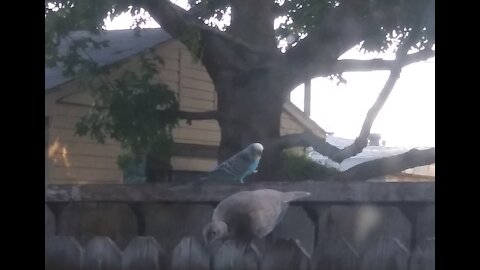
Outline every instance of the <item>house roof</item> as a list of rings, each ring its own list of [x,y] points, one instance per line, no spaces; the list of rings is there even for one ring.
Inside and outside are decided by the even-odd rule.
[[[102,31],[99,36],[95,36],[86,31],[76,31],[71,33],[70,36],[72,40],[85,37],[90,37],[97,41],[108,41],[109,46],[98,49],[88,47],[84,52],[101,67],[109,65],[132,56],[156,45],[173,39],[168,33],[159,28],[150,28],[148,29],[142,29],[139,36],[136,36],[134,30],[116,30]],[[59,66],[51,68],[45,67],[45,92],[71,80],[75,77],[67,77],[62,74],[62,67]],[[61,43],[59,50],[61,52],[66,50],[71,42],[66,41]]]
[[[322,138],[326,138],[328,132],[327,132],[295,105],[289,101],[284,104],[284,109],[286,113],[287,113],[291,116],[298,121],[298,122],[304,129],[309,130],[312,132],[317,136],[318,136]]]
[[[130,29],[122,30],[114,30],[102,31],[100,35],[96,36],[86,31],[76,31],[71,33],[70,36],[73,40],[86,37],[90,37],[99,42],[104,41],[108,41],[108,46],[97,49],[90,47],[85,49],[85,56],[93,60],[101,67],[109,65],[128,58],[159,44],[164,43],[173,39],[168,33],[160,28],[146,28],[140,30],[140,35],[136,37],[135,31]],[[310,130],[319,137],[325,137],[326,133],[321,127],[307,116],[292,103],[287,102],[284,106],[285,111],[295,119],[306,129]],[[45,67],[45,91],[46,93],[67,82],[74,79],[76,77],[67,77],[62,74],[62,67],[58,66],[53,68]],[[66,50],[71,42],[66,41],[60,44],[59,51],[61,52]]]

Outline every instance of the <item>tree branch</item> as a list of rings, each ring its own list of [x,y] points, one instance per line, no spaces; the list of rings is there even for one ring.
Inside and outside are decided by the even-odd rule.
[[[190,31],[191,25],[188,20],[187,12],[183,9],[177,6],[168,0],[138,0],[138,3],[149,12],[149,13],[172,37],[177,38]]]
[[[167,0],[138,0],[157,22],[169,33],[175,38],[181,37],[181,36],[194,30],[201,31],[202,34],[207,35],[214,35],[223,39],[223,40],[231,43],[255,53],[269,54],[276,53],[269,50],[260,49],[253,46],[242,40],[227,33],[206,25],[202,22],[198,20],[198,13],[203,12],[201,8],[193,8],[189,12]]]
[[[396,54],[396,57],[391,68],[389,77],[386,82],[376,101],[369,110],[363,124],[360,132],[354,143],[338,152],[332,159],[337,162],[341,162],[345,159],[358,154],[368,145],[368,137],[370,134],[371,127],[379,112],[385,103],[394,87],[407,60],[407,53],[419,33],[418,28],[408,33],[408,37],[404,37],[403,42],[400,44]]]
[[[352,144],[342,149],[340,149],[326,142],[326,140],[307,134],[295,134],[281,137],[272,143],[270,147],[277,147],[284,148],[298,146],[311,146],[319,153],[328,157],[335,162],[339,163],[348,158],[359,154],[368,144],[368,137],[370,134],[370,130],[376,117],[386,101],[400,75],[403,67],[410,61],[414,61],[428,56],[429,51],[420,52],[412,55],[407,55],[408,51],[418,36],[419,32],[418,26],[406,36],[401,43],[396,54],[396,59],[391,62],[390,71],[390,75],[377,99],[368,112],[358,136]],[[355,172],[355,169],[352,168],[350,172]],[[434,159],[434,148],[433,150],[433,161]],[[416,153],[413,150],[409,152]],[[409,157],[416,154],[410,154]],[[419,18],[420,21],[424,18]]]
[[[309,32],[307,37],[299,41],[297,45],[287,51],[284,55],[287,65],[290,69],[290,78],[292,88],[302,83],[306,75],[311,77],[310,71],[317,70],[321,67],[327,67],[332,64],[345,52],[363,40],[364,24],[362,22],[363,18],[359,16],[355,6],[357,1],[344,1],[340,6],[332,9],[325,17],[319,27],[316,27],[314,31]]]
[[[400,74],[406,55],[406,48],[410,46],[408,44],[401,47],[397,52],[397,56],[387,81],[376,101],[368,112],[359,135],[352,144],[342,149],[336,147],[328,143],[324,138],[320,138],[310,133],[294,134],[282,136],[270,143],[269,147],[277,149],[283,149],[291,147],[302,146],[306,147],[311,146],[319,153],[330,158],[332,160],[339,163],[348,158],[359,154],[368,144],[368,138],[373,122],[386,101],[394,86]]]
[[[377,177],[400,172],[407,169],[431,164],[435,162],[435,148],[431,148],[424,150],[413,149],[405,153],[389,157],[368,161],[355,166],[341,173],[333,178],[333,180],[348,180],[361,181]],[[270,149],[277,148],[282,149],[301,146],[306,147],[310,146],[319,153],[337,162],[342,162],[337,157],[342,155],[344,149],[340,149],[330,144],[324,139],[309,133],[303,133],[299,134],[293,134],[282,136],[268,144],[265,145],[266,149]]]
[[[342,149],[340,149],[330,144],[324,139],[319,138],[307,133],[283,136],[273,142],[271,147],[280,147],[280,149],[297,146],[311,146],[319,153],[328,157],[335,162],[339,163],[348,158],[356,155],[362,152],[364,148],[368,145],[368,137],[370,134],[370,130],[376,117],[386,101],[400,75],[402,69],[407,59],[407,53],[414,39],[411,34],[397,50],[396,58],[390,72],[390,75],[377,99],[368,112],[359,135],[352,144]]]
[[[368,143],[368,139],[365,140],[357,139],[349,146],[342,149],[335,146],[327,142],[325,138],[321,138],[309,132],[303,132],[305,133],[293,134],[285,135],[273,140],[265,146],[265,148],[280,149],[284,149],[294,147],[312,147],[317,152],[325,156],[338,163],[340,163],[344,160],[348,158],[356,155],[362,151]]]
[[[435,148],[430,148],[425,150],[412,149],[408,152],[397,155],[365,162],[355,166],[345,171],[334,177],[334,180],[353,181],[362,181],[377,177],[400,172],[410,168],[428,165],[435,163]]]
[[[366,23],[369,19],[358,15],[358,10],[361,6],[363,1],[343,1],[339,6],[330,10],[325,16],[321,24],[308,34],[306,38],[298,42],[296,46],[288,50],[285,54],[286,61],[290,69],[289,75],[291,83],[289,90],[303,83],[304,76],[314,77],[315,76],[327,76],[340,73],[344,71],[390,70],[394,61],[381,62],[377,59],[367,61],[351,60],[337,60],[341,55],[354,46],[360,43],[364,38],[363,32],[367,31],[370,24]],[[421,60],[429,55],[434,56],[430,50],[417,54],[413,54],[405,65]],[[419,20],[418,27],[414,31],[419,30],[428,16],[419,16]],[[433,7],[427,5],[425,9],[425,13]],[[430,2],[434,4],[434,0]]]
[[[216,111],[193,112],[185,111],[178,111],[178,117],[182,119],[186,119],[188,124],[191,124],[191,121],[194,120],[203,120],[218,119],[218,112]]]
[[[397,54],[397,58],[388,78],[382,90],[377,98],[375,102],[369,110],[365,119],[360,132],[358,136],[352,144],[340,150],[329,157],[333,160],[339,163],[348,158],[356,155],[362,152],[364,148],[368,145],[368,137],[369,137],[371,128],[376,117],[386,101],[400,75],[403,66],[405,55],[401,55]]]
[[[396,60],[385,60],[377,58],[378,59],[365,60],[347,59],[337,60],[335,64],[326,69],[319,71],[315,71],[313,70],[309,73],[313,74],[317,73],[316,76],[333,74],[340,74],[344,72],[359,72],[381,70],[391,70],[395,65]],[[406,66],[413,63],[423,61],[435,56],[435,51],[430,49],[424,50],[411,54],[407,55],[404,61],[402,66]]]

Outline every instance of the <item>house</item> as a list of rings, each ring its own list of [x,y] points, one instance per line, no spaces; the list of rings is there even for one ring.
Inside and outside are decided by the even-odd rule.
[[[100,144],[87,137],[74,136],[75,125],[83,115],[87,114],[93,102],[92,96],[80,86],[78,79],[64,77],[60,68],[49,68],[45,67],[45,120],[46,140],[45,144],[46,166],[45,181],[52,184],[93,183],[123,183],[123,173],[115,161],[122,150],[119,142],[110,139],[104,144]],[[178,94],[181,109],[187,111],[203,111],[215,109],[217,105],[216,95],[212,81],[204,67],[193,59],[187,48],[178,41],[171,38],[164,30],[159,29],[143,29],[140,36],[136,37],[133,30],[124,30],[104,31],[101,36],[101,40],[109,40],[109,47],[98,49],[87,49],[88,55],[100,66],[108,66],[114,64],[120,64],[122,68],[134,69],[140,53],[151,48],[164,60],[164,65],[159,69],[158,78]],[[208,171],[216,165],[216,156],[220,138],[220,131],[217,122],[212,120],[193,121],[191,125],[183,121],[173,131],[174,147],[171,165],[176,175]],[[299,133],[307,129],[324,138],[326,132],[294,105],[288,101],[281,117],[281,134]],[[88,34],[79,30],[71,34],[72,39]]]

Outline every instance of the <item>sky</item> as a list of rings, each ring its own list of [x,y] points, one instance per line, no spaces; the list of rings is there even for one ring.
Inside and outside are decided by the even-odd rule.
[[[387,101],[378,115],[372,127],[371,132],[380,134],[387,147],[428,147],[435,146],[435,57],[431,59],[406,66],[390,95]],[[311,101],[311,118],[320,126],[328,132],[334,132],[334,135],[339,137],[353,139],[358,135],[368,110],[375,101],[389,75],[389,71],[374,71],[372,72],[350,72],[342,74],[348,83],[337,85],[337,81],[332,81],[327,78],[316,78],[312,80]],[[370,59],[375,58],[394,59],[394,54],[390,51],[383,54],[365,54],[356,48],[352,48],[339,59]],[[132,25],[133,19],[128,12],[117,17],[113,21],[105,20],[105,26],[106,30],[129,29]],[[292,90],[291,101],[301,109],[303,109],[303,84]],[[155,28],[160,26],[151,18],[141,27],[146,28]],[[181,7],[186,7],[186,0],[172,1],[178,3]],[[279,25],[277,20],[275,26]]]

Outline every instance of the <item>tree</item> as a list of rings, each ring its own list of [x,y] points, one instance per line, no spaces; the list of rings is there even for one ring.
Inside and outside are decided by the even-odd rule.
[[[217,119],[221,130],[221,140],[217,160],[222,161],[252,142],[262,142],[265,147],[259,174],[260,179],[273,179],[279,163],[279,157],[282,150],[293,146],[313,146],[316,151],[338,162],[360,153],[367,145],[371,127],[376,116],[387,99],[404,66],[434,57],[435,31],[434,0],[341,0],[337,1],[317,0],[189,0],[190,10],[185,10],[167,0],[116,0],[98,1],[92,0],[70,1],[46,1],[46,58],[52,62],[78,62],[78,57],[62,58],[55,53],[58,46],[58,40],[68,35],[69,31],[81,29],[98,32],[103,24],[103,20],[108,14],[112,17],[128,10],[135,14],[145,10],[170,34],[184,43],[205,66],[214,83],[218,98],[218,107],[216,112],[181,112],[169,98],[164,99],[164,103],[170,103],[169,109],[148,119],[164,123],[155,130],[144,131],[151,135],[161,129],[165,135],[178,118],[191,120],[208,119]],[[369,111],[362,128],[354,143],[344,149],[340,149],[309,133],[280,136],[280,116],[291,91],[310,77],[329,76],[341,80],[344,71],[390,70],[390,75],[376,102]],[[435,148],[426,151],[422,150],[414,151],[405,158],[389,165],[388,173],[412,167],[435,163]],[[359,44],[365,51],[384,51],[392,46],[396,47],[396,60],[377,59],[367,60],[338,59],[343,53]],[[231,16],[229,24],[222,29],[206,19],[226,19]],[[110,125],[114,135],[121,139],[131,136]],[[356,174],[349,170],[348,179],[363,178],[361,169]],[[273,21],[280,17],[285,20],[278,29],[274,29]],[[281,42],[288,44],[279,48]],[[378,174],[386,173],[379,169]]]

